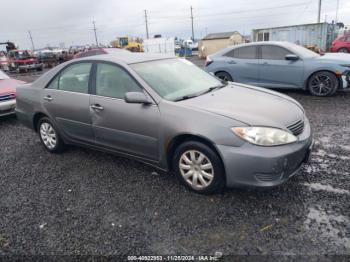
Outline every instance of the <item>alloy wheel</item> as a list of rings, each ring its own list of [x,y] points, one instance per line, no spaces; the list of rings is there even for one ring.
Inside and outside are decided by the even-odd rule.
[[[332,80],[328,75],[322,74],[316,74],[311,81],[310,87],[316,94],[323,95],[330,93],[333,88],[333,84],[334,84]]]
[[[53,149],[56,147],[57,143],[57,136],[55,131],[51,124],[47,123],[48,122],[43,122],[40,126],[40,135],[43,142],[45,146],[49,149]]]
[[[181,174],[184,179],[193,189],[198,190],[204,189],[210,185],[214,178],[214,169],[212,164],[208,157],[202,153],[196,150],[190,150],[183,153],[180,158],[179,163],[179,169]]]

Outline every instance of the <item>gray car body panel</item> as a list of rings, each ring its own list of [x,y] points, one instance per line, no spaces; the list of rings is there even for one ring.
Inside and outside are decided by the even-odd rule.
[[[246,44],[231,46],[209,56],[214,61],[204,69],[208,72],[216,73],[222,71],[229,73],[235,82],[237,82],[264,87],[273,88],[285,88],[306,89],[309,77],[316,72],[321,71],[340,72],[345,74],[349,71],[350,67],[345,67],[341,65],[350,65],[350,54],[334,54],[328,53],[322,56],[310,57],[304,57],[293,48],[294,44],[285,42],[265,42],[257,42]],[[226,53],[234,49],[244,46],[253,46],[258,47],[263,45],[276,46],[284,48],[290,51],[290,54],[296,54],[300,59],[295,61],[281,60],[253,59],[239,59],[225,56]]]
[[[245,185],[242,181],[234,182],[238,169],[232,168],[235,159],[242,159],[242,156],[234,155],[246,150],[245,155],[250,155],[249,151],[257,149],[262,163],[265,155],[265,169],[272,168],[281,160],[278,156],[281,151],[281,156],[296,153],[304,157],[312,139],[309,124],[299,103],[289,97],[276,92],[246,85],[231,83],[225,87],[191,99],[175,102],[164,100],[128,66],[133,63],[161,59],[169,59],[169,57],[159,56],[129,54],[122,58],[106,55],[79,59],[65,63],[51,70],[33,83],[17,89],[17,113],[18,119],[28,126],[35,129],[34,120],[36,115],[43,114],[49,117],[58,129],[64,141],[69,144],[76,144],[135,158],[164,170],[169,170],[168,152],[175,138],[182,136],[196,137],[204,140],[212,145],[221,157],[225,167],[228,186]],[[148,105],[126,103],[124,100],[98,96],[91,94],[82,94],[57,90],[50,90],[45,88],[56,75],[67,66],[81,62],[102,62],[113,63],[122,67],[133,76],[153,102]],[[300,135],[297,143],[270,148],[260,147],[249,144],[234,134],[230,128],[249,126],[253,125],[274,127],[286,130],[287,126],[298,120],[305,120],[305,131]],[[90,109],[90,104],[100,104],[105,108],[100,113]],[[247,177],[247,184],[259,186],[271,186],[260,182],[250,183],[251,179]],[[54,101],[48,102],[42,98],[50,93]],[[244,161],[248,169],[253,158],[246,157]],[[266,154],[274,153],[275,158],[266,157]],[[60,104],[51,103],[57,100]],[[275,184],[281,183],[277,180]],[[249,174],[249,170],[244,171]]]

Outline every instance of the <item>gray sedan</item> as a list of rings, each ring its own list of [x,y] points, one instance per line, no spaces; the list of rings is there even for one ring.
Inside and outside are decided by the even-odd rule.
[[[136,159],[161,169],[175,173],[183,184],[194,191],[202,193],[213,193],[225,187],[249,186],[260,187],[276,186],[286,181],[295,174],[302,164],[307,161],[312,146],[312,137],[309,122],[300,104],[291,98],[275,92],[241,84],[224,83],[194,65],[187,60],[164,56],[130,53],[122,53],[118,56],[104,55],[70,61],[56,67],[31,84],[17,89],[17,115],[19,120],[36,131],[46,149],[51,152],[61,152],[67,144],[73,144],[109,152]]]
[[[350,65],[350,55],[346,54],[332,53],[320,55],[296,44],[285,42],[259,42],[228,47],[213,55],[207,57],[206,66],[206,71],[213,73],[218,77],[227,81],[232,81],[254,85],[269,88],[283,88],[308,90],[312,95],[321,96],[328,96],[334,94],[339,89],[349,87]]]

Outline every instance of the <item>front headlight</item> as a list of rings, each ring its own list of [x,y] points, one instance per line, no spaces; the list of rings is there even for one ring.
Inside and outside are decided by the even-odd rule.
[[[236,135],[245,140],[253,144],[261,146],[275,146],[287,144],[295,142],[298,139],[294,135],[286,131],[280,129],[267,127],[236,127],[231,129]]]

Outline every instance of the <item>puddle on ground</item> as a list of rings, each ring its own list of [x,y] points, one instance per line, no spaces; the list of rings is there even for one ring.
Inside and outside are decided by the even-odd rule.
[[[325,191],[333,193],[342,194],[349,194],[350,196],[350,191],[343,189],[335,188],[329,185],[325,185],[318,183],[303,183],[303,185],[308,187],[312,190],[319,191]]]
[[[318,233],[318,236],[324,240],[333,244],[337,246],[341,246],[347,249],[350,249],[350,239],[348,235],[346,226],[350,224],[349,218],[342,215],[329,214],[324,210],[323,210],[318,206],[314,208],[314,207],[309,208],[309,212],[305,221],[304,220],[304,224],[307,230],[311,230]]]

